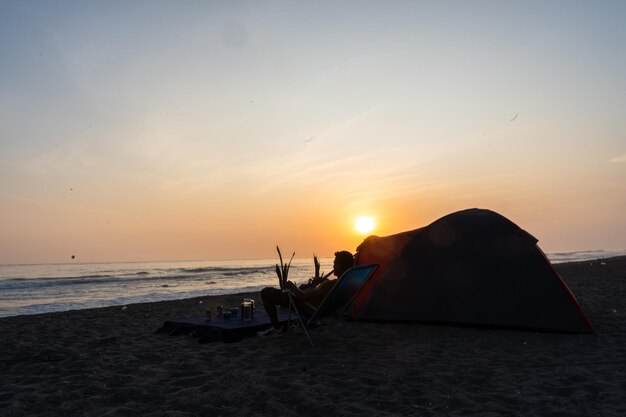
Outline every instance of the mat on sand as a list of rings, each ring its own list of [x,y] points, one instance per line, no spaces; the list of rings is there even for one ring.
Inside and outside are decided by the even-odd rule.
[[[226,321],[221,318],[213,318],[210,322],[203,316],[188,318],[183,318],[170,321],[165,321],[162,327],[157,330],[156,333],[166,333],[170,335],[179,335],[183,334],[199,338],[200,343],[207,343],[215,341],[232,342],[240,341],[242,338],[256,334],[257,331],[267,328],[272,323],[266,313],[257,309],[255,312],[253,321],[244,321],[239,317]],[[290,312],[286,309],[282,309],[278,311],[278,318],[281,323],[287,322]],[[295,319],[293,312],[291,318]]]

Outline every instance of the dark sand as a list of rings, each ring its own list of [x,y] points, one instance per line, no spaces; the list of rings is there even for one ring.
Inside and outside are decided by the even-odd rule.
[[[626,408],[626,257],[561,265],[557,268],[577,297],[595,329],[595,334],[575,335],[421,325],[332,322],[313,332],[316,348],[311,348],[302,333],[270,338],[253,337],[234,344],[219,343],[201,344],[192,337],[154,334],[165,320],[202,314],[207,307],[237,305],[244,295],[202,298],[0,319],[0,416],[38,415],[43,416],[256,416],[403,415],[490,416],[625,416]]]

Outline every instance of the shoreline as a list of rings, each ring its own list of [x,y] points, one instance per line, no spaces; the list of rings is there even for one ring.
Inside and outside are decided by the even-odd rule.
[[[65,310],[52,311],[10,315],[0,315],[0,319],[13,317],[26,316],[32,316],[44,314],[63,313],[62,312],[92,310],[102,308],[114,308],[134,305],[155,303],[168,302],[174,302],[189,299],[199,300],[210,297],[215,297],[228,296],[240,294],[255,294],[259,291],[240,291],[234,288],[233,292],[226,292],[222,293],[221,291],[229,291],[227,290],[219,290],[212,289],[220,294],[208,294],[194,297],[165,299],[156,301],[144,301],[125,303],[114,304],[105,306],[98,306]],[[560,266],[571,264],[581,264],[597,262],[602,262],[608,259],[613,259],[626,258],[626,255],[620,255],[607,258],[599,258],[574,261],[552,263],[552,265],[557,271]],[[161,261],[164,263],[168,263],[170,261]],[[272,280],[271,286],[275,280]]]
[[[40,314],[54,312],[173,300],[211,295],[231,294],[258,291],[277,282],[273,266],[269,261],[262,263],[245,260],[194,263],[184,262],[179,263],[99,264],[82,266],[77,265],[53,266],[47,265],[30,268],[10,267],[0,268],[0,292],[6,296],[0,298],[0,317]],[[312,270],[312,262],[292,263],[291,273],[296,280],[307,280]],[[322,260],[322,265],[327,266]]]
[[[618,257],[553,265],[571,289],[594,328],[594,334],[571,335],[517,330],[503,330],[415,324],[352,322],[330,322],[311,333],[317,347],[311,348],[303,335],[296,332],[273,338],[252,337],[230,344],[220,342],[201,344],[191,336],[171,336],[154,333],[166,320],[203,314],[206,309],[215,310],[216,305],[237,305],[243,297],[251,296],[262,309],[258,293],[243,293],[0,318],[3,337],[0,341],[0,415],[187,416],[220,415],[226,416],[261,415],[310,416],[326,415],[524,415],[618,416],[626,414],[626,395],[623,382],[626,378],[626,256]]]
[[[34,316],[61,313],[66,313],[74,311],[79,311],[96,310],[102,308],[119,308],[137,305],[152,304],[172,302],[178,302],[184,300],[200,300],[215,297],[231,296],[236,295],[241,295],[241,299],[245,293],[249,297],[253,295],[258,295],[259,291],[239,291],[237,292],[233,292],[217,294],[209,294],[200,296],[185,298],[178,298],[156,301],[146,301],[97,307],[93,307],[55,311],[44,312],[28,314],[19,314],[7,316],[0,316],[0,320],[7,318],[11,318],[23,316]],[[555,263],[551,264],[558,272],[561,267],[572,264],[573,265],[583,265],[587,263],[600,263],[609,260],[618,260],[622,258],[626,259],[626,255],[620,255],[607,258],[599,258],[587,260]]]

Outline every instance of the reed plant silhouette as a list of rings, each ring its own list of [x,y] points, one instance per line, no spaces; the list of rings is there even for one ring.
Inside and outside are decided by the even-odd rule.
[[[277,244],[276,248],[279,256],[280,264],[276,264],[276,271],[279,281],[279,286],[282,291],[287,289],[286,283],[287,285],[289,271],[291,263],[295,255],[294,251],[288,263],[286,265],[283,261],[283,258],[279,247]]]

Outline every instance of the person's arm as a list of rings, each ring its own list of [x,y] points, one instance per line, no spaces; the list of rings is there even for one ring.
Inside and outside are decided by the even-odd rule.
[[[286,285],[287,289],[291,291],[295,297],[302,300],[306,293],[299,288],[298,287],[294,282],[290,281],[288,281]]]

